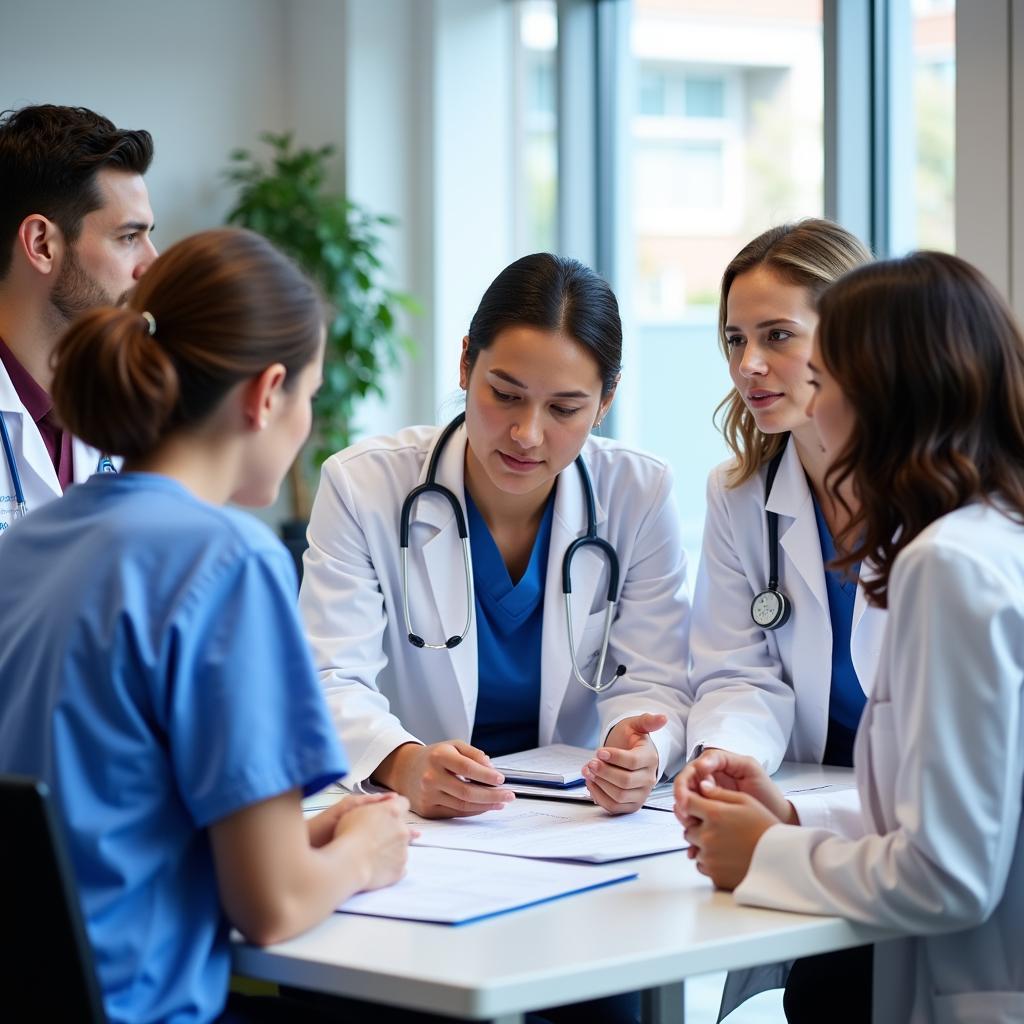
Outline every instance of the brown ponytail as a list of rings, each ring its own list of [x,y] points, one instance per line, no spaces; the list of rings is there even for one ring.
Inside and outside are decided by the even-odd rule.
[[[202,232],[177,243],[157,259],[131,295],[126,308],[97,308],[76,321],[57,346],[53,396],[58,415],[71,432],[102,451],[132,458],[149,454],[171,433],[201,422],[212,412],[230,388],[278,362],[285,366],[287,389],[318,351],[323,327],[323,310],[314,286],[293,263],[260,235],[242,229],[228,228]]]
[[[128,308],[98,308],[87,313],[75,322],[59,344],[57,372],[53,384],[53,400],[65,428],[102,451],[134,458],[155,449],[179,401],[179,380],[173,361],[149,333],[149,325],[138,312]]]

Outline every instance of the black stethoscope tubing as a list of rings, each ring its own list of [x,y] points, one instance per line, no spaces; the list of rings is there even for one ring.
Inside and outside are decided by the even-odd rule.
[[[409,492],[402,504],[399,528],[402,570],[403,604],[408,641],[416,648],[435,650],[451,649],[459,645],[470,632],[474,604],[473,575],[466,520],[460,502],[451,490],[436,481],[437,466],[445,446],[465,419],[465,412],[459,414],[445,427],[434,446],[429,459],[426,480]],[[575,460],[583,490],[586,508],[586,533],[568,545],[562,561],[562,586],[566,610],[568,639],[574,676],[585,687],[599,693],[607,689],[626,672],[625,666],[619,665],[609,681],[601,683],[609,642],[612,617],[617,603],[620,573],[619,560],[613,546],[597,534],[596,505],[591,478],[581,454]],[[412,629],[408,598],[408,556],[410,525],[414,504],[423,494],[436,493],[447,501],[455,517],[457,530],[463,549],[467,597],[467,619],[462,633],[437,644],[428,643]],[[591,682],[584,678],[577,663],[573,640],[570,596],[572,591],[571,567],[573,559],[579,550],[588,546],[595,547],[603,554],[608,564],[609,578],[602,643],[595,680]]]

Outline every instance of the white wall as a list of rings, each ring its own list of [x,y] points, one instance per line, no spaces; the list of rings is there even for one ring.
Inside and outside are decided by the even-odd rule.
[[[254,145],[260,131],[284,129],[290,91],[286,74],[285,15],[282,0],[176,0],[175,4],[144,0],[30,0],[3,0],[0,9],[0,107],[9,108],[44,102],[87,106],[110,117],[118,126],[149,129],[154,135],[156,156],[148,181],[157,224],[156,244],[163,248],[187,233],[220,223],[230,204],[230,191],[220,176],[232,148]]]

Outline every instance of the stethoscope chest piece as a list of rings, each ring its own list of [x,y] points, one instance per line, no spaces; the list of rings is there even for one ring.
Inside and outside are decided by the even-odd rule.
[[[792,613],[792,604],[779,588],[778,547],[778,514],[767,509],[773,483],[784,455],[789,435],[770,462],[767,470],[764,499],[768,538],[769,570],[768,587],[754,596],[750,609],[751,618],[756,625],[765,630],[776,630],[788,622]]]
[[[751,616],[755,624],[764,629],[773,630],[785,625],[791,616],[792,606],[784,594],[776,589],[766,589],[755,596],[751,605]]]

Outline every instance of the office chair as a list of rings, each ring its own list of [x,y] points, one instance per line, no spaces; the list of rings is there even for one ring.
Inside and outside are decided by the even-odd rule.
[[[36,779],[0,774],[0,1006],[0,1019],[14,1021],[72,1021],[84,1024],[107,1024],[87,936],[83,923],[70,861],[63,843],[63,834],[46,785]]]

